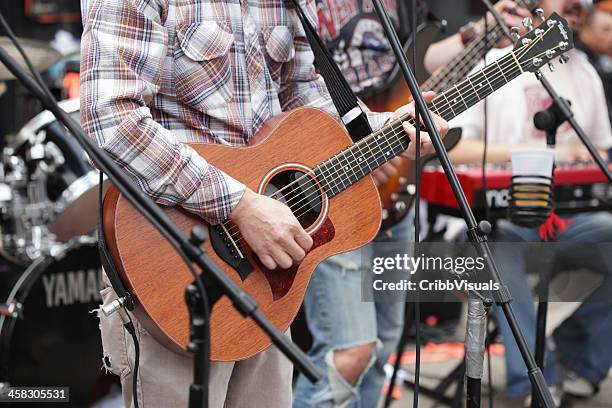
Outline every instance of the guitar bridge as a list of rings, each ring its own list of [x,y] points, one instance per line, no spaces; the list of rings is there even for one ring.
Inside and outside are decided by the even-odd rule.
[[[246,256],[245,253],[237,239],[231,234],[228,228],[228,224],[223,223],[212,226],[212,224],[209,229],[210,242],[217,255],[237,272],[243,281],[244,281],[253,270],[253,268]]]

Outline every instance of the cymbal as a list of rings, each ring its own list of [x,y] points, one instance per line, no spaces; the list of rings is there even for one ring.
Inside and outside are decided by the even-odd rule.
[[[35,68],[40,72],[44,71],[59,61],[62,57],[60,53],[55,50],[47,43],[43,41],[22,38],[18,38],[19,42]],[[16,60],[21,67],[28,69],[21,56],[8,37],[0,37],[0,47]],[[6,67],[0,63],[0,81],[14,79],[14,77]]]

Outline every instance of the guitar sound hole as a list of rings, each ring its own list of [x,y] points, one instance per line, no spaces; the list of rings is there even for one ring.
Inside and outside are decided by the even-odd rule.
[[[273,176],[265,187],[264,194],[286,204],[292,211],[304,229],[307,229],[316,222],[323,208],[323,199],[319,188],[313,176],[302,171],[292,169],[280,172]]]

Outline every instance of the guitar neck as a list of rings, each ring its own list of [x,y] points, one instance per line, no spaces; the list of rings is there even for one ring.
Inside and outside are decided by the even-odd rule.
[[[475,38],[456,56],[444,67],[438,71],[422,84],[421,89],[430,91],[440,92],[457,83],[471,71],[481,58],[483,58],[484,50],[489,48],[503,38],[504,33],[500,25],[496,25],[488,30],[487,34],[482,33]]]
[[[416,121],[411,117],[406,115],[391,122],[386,126],[347,148],[319,165],[315,169],[315,173],[325,189],[329,197],[333,197],[348,188],[383,164],[404,151],[408,147],[409,139],[402,128],[402,122],[407,121],[414,125]],[[448,121],[455,117],[480,101],[518,76],[523,72],[523,68],[513,51],[438,95],[428,106],[431,111]]]
[[[505,34],[503,29],[500,25],[496,23],[488,28],[487,33],[481,33],[468,43],[466,47],[448,63],[422,84],[421,89],[430,91],[440,92],[448,88],[457,83],[469,73],[484,56],[485,50],[487,50],[504,38]],[[522,7],[530,10],[536,7],[539,1],[529,0],[517,0],[517,4]]]

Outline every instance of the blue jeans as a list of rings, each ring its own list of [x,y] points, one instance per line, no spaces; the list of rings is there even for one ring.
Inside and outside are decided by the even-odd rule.
[[[312,276],[304,301],[304,308],[309,329],[313,336],[313,343],[308,356],[327,373],[318,383],[312,384],[300,374],[298,378],[294,394],[293,408],[314,407],[318,408],[335,407],[355,407],[373,408],[377,406],[385,379],[384,366],[397,345],[403,328],[404,302],[362,302],[362,272],[372,264],[368,261],[373,257],[372,244],[358,250],[332,257],[321,264]],[[370,343],[377,343],[376,353],[354,387],[342,378],[333,365],[333,351]],[[391,237],[379,237],[377,241],[407,242],[412,229],[410,217],[406,217],[404,221],[393,227]],[[395,255],[398,245],[394,245],[389,254],[377,253],[376,256],[388,256]],[[385,250],[379,244],[377,252]]]
[[[595,385],[599,384],[606,376],[612,363],[612,303],[601,299],[612,299],[612,253],[603,251],[595,245],[590,246],[591,250],[585,245],[576,246],[576,244],[596,244],[612,242],[612,214],[601,212],[576,215],[565,232],[557,236],[556,242],[561,244],[556,250],[557,264],[587,268],[603,276],[603,282],[581,305],[577,310],[554,331],[553,337],[557,352],[552,354],[547,344],[544,375],[549,385],[559,384],[561,379],[560,365],[575,372]],[[525,269],[526,246],[515,246],[509,245],[495,251],[495,258],[502,275],[502,279],[515,299],[512,306],[520,326],[532,351],[535,347],[536,315],[534,302],[525,300],[531,298],[532,293],[527,281]],[[528,395],[531,391],[531,386],[523,360],[501,309],[496,307],[495,312],[506,350],[507,394],[509,398],[518,398]],[[497,242],[540,242],[538,229],[518,226],[502,219],[498,224],[495,238]]]

